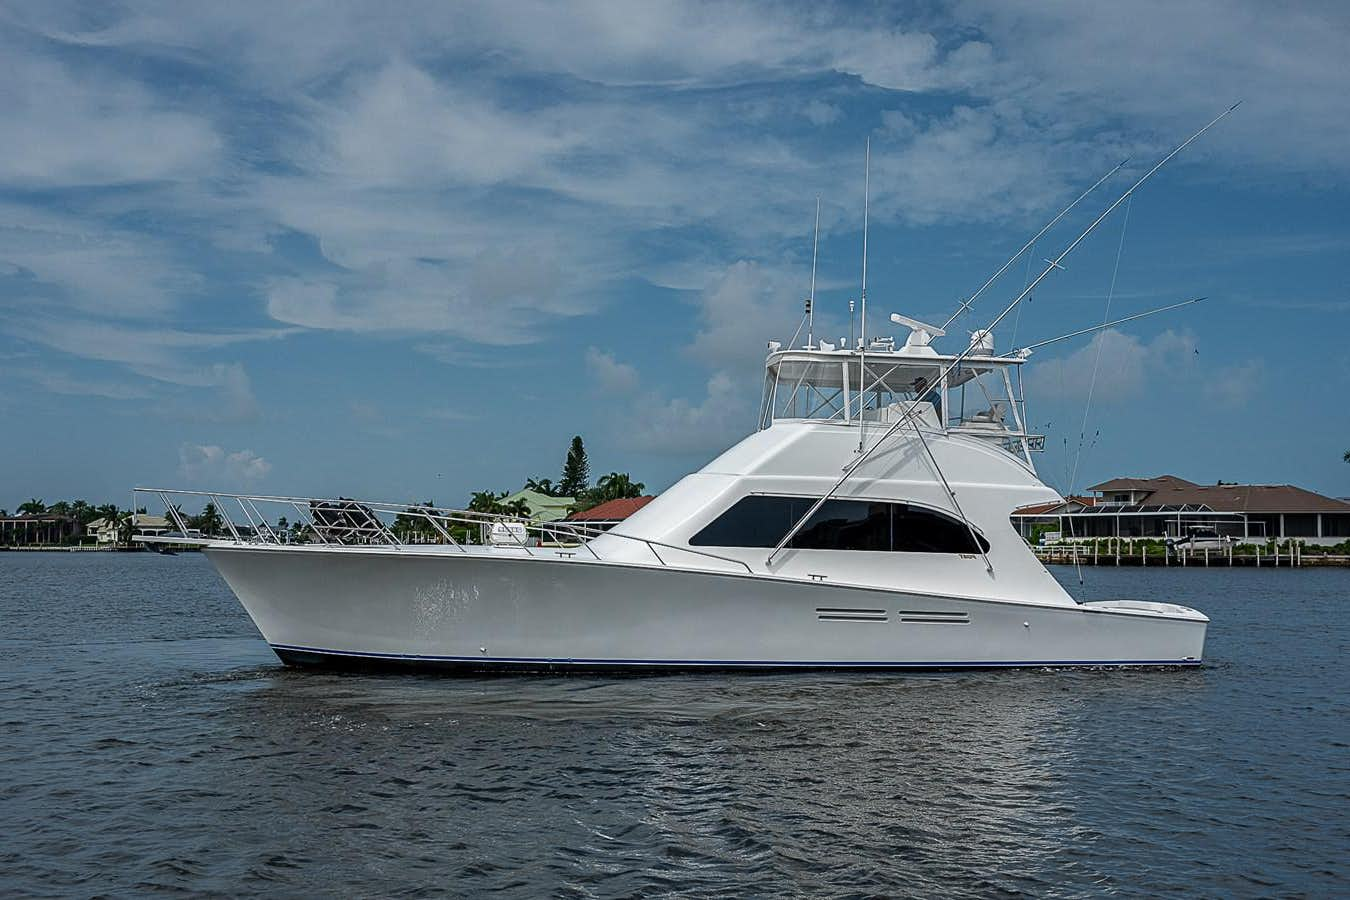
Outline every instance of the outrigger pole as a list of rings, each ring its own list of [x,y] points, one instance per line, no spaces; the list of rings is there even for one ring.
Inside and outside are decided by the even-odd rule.
[[[1103,330],[1110,327],[1203,301],[1208,298],[1203,296],[1161,307],[1070,333],[1023,347],[1002,355],[1006,357],[1019,357],[1025,359],[1032,351],[1044,346],[1086,334]]]
[[[1077,205],[1129,162],[1131,158],[1127,157],[1105,174],[1095,183],[1081,194],[1062,210],[1011,257],[973,294],[959,305],[957,309],[942,326],[944,330],[949,326],[982,295],[984,291],[1006,272],[1008,268]]]
[[[1109,206],[1061,252],[1054,259],[1048,260],[1046,268],[1016,296],[983,331],[991,331],[1056,269],[1062,269],[1061,262],[1074,250],[1122,203],[1169,161],[1239,106],[1238,101],[1176,147],[1145,173]],[[774,559],[802,527],[875,452],[888,439],[901,427],[908,424],[918,430],[919,426],[911,418],[921,398],[916,396],[904,413],[879,439],[845,466],[842,474],[828,491],[812,505],[775,546],[766,559],[766,566],[771,566]],[[932,383],[939,384],[968,357],[974,348],[973,344],[962,351],[946,366]],[[948,488],[953,503],[957,504],[955,492]]]

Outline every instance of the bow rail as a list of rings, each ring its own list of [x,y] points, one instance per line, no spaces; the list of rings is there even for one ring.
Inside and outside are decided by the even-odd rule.
[[[138,540],[163,543],[210,544],[224,541],[245,545],[319,545],[331,548],[383,546],[397,549],[425,545],[443,545],[466,555],[474,545],[518,550],[534,557],[547,548],[550,558],[569,557],[583,550],[597,561],[605,561],[589,542],[601,535],[643,544],[662,567],[670,565],[659,550],[672,550],[729,564],[754,573],[745,561],[697,549],[567,521],[537,522],[515,515],[348,498],[323,498],[138,487],[133,490],[137,505],[141,494],[158,498],[177,534],[142,537]],[[213,506],[217,519],[207,522],[183,512],[182,505],[196,501]]]

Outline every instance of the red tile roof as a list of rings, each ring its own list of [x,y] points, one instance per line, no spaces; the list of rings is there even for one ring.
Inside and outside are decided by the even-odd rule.
[[[624,498],[607,501],[589,509],[567,516],[566,521],[621,521],[629,517],[653,500],[654,496],[643,496],[635,498]]]

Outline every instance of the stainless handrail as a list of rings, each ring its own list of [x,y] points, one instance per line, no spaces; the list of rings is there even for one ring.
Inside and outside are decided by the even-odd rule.
[[[282,545],[286,543],[267,521],[255,503],[274,503],[291,507],[302,520],[298,522],[324,546],[337,547],[346,545],[329,539],[338,526],[325,524],[315,518],[315,504],[329,504],[328,509],[338,512],[346,508],[369,512],[372,524],[341,526],[343,532],[368,542],[397,549],[407,546],[379,516],[405,516],[424,519],[451,546],[464,553],[470,552],[442,524],[480,525],[499,523],[524,525],[527,537],[533,531],[540,539],[562,544],[571,541],[584,548],[598,561],[605,561],[589,543],[596,538],[606,536],[644,544],[661,566],[670,566],[658,551],[658,547],[690,554],[742,567],[749,574],[754,574],[752,567],[744,560],[640,536],[602,529],[576,522],[535,522],[515,516],[471,510],[452,510],[422,505],[352,499],[228,493],[200,490],[136,487],[133,492],[157,495],[184,536],[189,532],[186,521],[170,501],[170,497],[196,497],[211,500],[235,543]],[[225,500],[234,500],[249,523],[249,537],[241,535],[231,516]],[[515,544],[500,545],[524,550],[529,556],[535,555],[528,543],[517,540]]]

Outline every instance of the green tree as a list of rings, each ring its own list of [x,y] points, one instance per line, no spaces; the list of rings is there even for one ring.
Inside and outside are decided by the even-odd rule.
[[[550,496],[566,496],[560,493],[559,488],[551,479],[545,478],[528,478],[524,488]]]
[[[208,501],[199,515],[191,518],[190,522],[191,526],[200,530],[203,534],[208,536],[215,535],[220,531],[224,524],[222,516],[212,501]]]
[[[497,493],[490,490],[474,492],[471,496],[467,509],[476,512],[496,515],[503,514],[504,508],[501,501],[507,496],[506,492]]]
[[[95,518],[97,518],[97,510],[83,499],[78,499],[70,503],[71,515],[82,525],[86,525]]]
[[[392,528],[393,533],[401,540],[419,539],[436,539],[439,535],[435,528],[426,516],[435,514],[436,510],[434,500],[428,500],[422,505],[408,507],[405,512],[397,515]]]
[[[642,497],[646,484],[639,482],[634,482],[627,473],[612,472],[598,479],[596,486],[583,492],[578,498],[578,502],[572,506],[573,511],[582,511],[611,500]]]
[[[498,493],[489,490],[476,492],[472,495],[468,506],[468,510],[490,515],[511,516],[522,518],[529,518],[531,514],[527,503],[521,498],[506,504],[504,500],[509,495],[505,492]]]
[[[589,463],[581,436],[574,436],[570,445],[557,489],[559,497],[577,497],[587,490],[589,483]]]
[[[130,547],[134,533],[134,512],[122,510],[114,520],[116,529],[115,543],[119,546]]]
[[[46,506],[43,500],[32,498],[18,506],[18,513],[21,515],[29,514],[38,515],[46,512]]]

